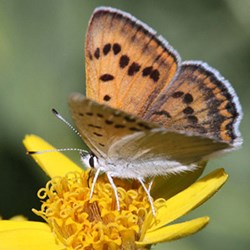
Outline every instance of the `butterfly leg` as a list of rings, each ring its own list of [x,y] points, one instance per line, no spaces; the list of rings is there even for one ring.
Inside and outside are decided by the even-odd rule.
[[[156,215],[155,209],[154,207],[153,200],[150,194],[150,189],[152,185],[152,183],[149,188],[148,190],[147,187],[146,187],[143,179],[141,178],[137,178],[137,179],[141,184],[145,191],[148,197],[148,200],[151,206],[153,216],[155,217]],[[152,180],[151,182],[153,182]]]
[[[120,204],[119,200],[118,191],[116,186],[112,178],[112,175],[109,173],[107,173],[107,176],[112,187],[115,195],[117,207],[117,210],[120,211]]]
[[[152,187],[153,181],[154,183],[154,179],[153,177],[149,184],[148,191],[150,193]]]
[[[94,192],[94,188],[98,177],[101,170],[101,168],[98,168],[96,172],[92,183],[90,195],[90,200],[92,197]]]

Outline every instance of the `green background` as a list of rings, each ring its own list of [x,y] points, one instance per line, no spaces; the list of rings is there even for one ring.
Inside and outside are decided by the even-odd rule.
[[[44,138],[58,148],[73,147],[83,147],[81,141],[61,122],[56,119],[50,111],[53,107],[59,110],[66,119],[70,120],[67,104],[67,97],[73,91],[84,92],[85,79],[83,46],[88,20],[94,8],[101,5],[116,7],[128,12],[150,25],[167,39],[174,48],[178,50],[183,60],[195,59],[205,61],[220,71],[223,76],[230,80],[239,96],[245,114],[241,125],[241,129],[245,142],[242,149],[210,162],[206,172],[219,167],[224,167],[231,177],[221,191],[205,204],[188,215],[188,219],[208,214],[212,218],[209,226],[198,234],[178,241],[155,246],[153,249],[159,249],[190,250],[201,249],[205,250],[214,249],[228,250],[239,249],[248,249],[250,244],[250,221],[249,217],[250,197],[249,193],[250,189],[249,180],[250,176],[249,157],[250,86],[249,82],[250,60],[250,0],[229,0],[221,1],[217,0],[161,1],[138,0],[120,1],[47,0],[39,1],[30,0],[14,1],[0,0],[0,148],[1,161],[0,174],[0,213],[5,219],[17,214],[22,214],[33,220],[39,220],[31,211],[31,207],[39,208],[39,202],[36,197],[37,190],[44,185],[48,179],[32,160],[26,154],[21,141],[26,134],[34,133]],[[79,162],[77,153],[69,153],[69,157]]]

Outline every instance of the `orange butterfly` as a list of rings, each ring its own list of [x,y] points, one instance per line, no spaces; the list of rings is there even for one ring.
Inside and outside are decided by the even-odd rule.
[[[90,154],[82,156],[83,163],[96,170],[91,190],[91,197],[94,191],[94,186],[100,172],[106,173],[115,193],[118,211],[120,208],[117,189],[113,181],[113,177],[138,179],[148,196],[154,214],[155,213],[149,187],[145,187],[144,178],[192,170],[196,168],[198,162],[220,152],[224,152],[238,148],[243,143],[238,128],[242,116],[241,107],[236,94],[229,82],[224,79],[217,71],[206,64],[199,61],[190,61],[182,62],[177,52],[161,36],[156,36],[156,32],[129,14],[112,8],[101,7],[95,10],[89,24],[85,45],[87,88],[86,97],[77,93],[70,95],[69,103],[75,123],[82,138],[90,150]]]

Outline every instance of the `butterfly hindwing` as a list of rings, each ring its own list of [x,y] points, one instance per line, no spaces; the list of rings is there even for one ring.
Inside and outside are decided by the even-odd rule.
[[[163,128],[154,128],[143,133],[139,133],[128,136],[122,140],[119,140],[111,146],[109,151],[114,159],[115,161],[120,158],[127,159],[133,159],[133,163],[149,165],[157,165],[157,162],[161,161],[166,165],[161,167],[167,169],[172,162],[177,162],[181,165],[187,166],[199,162],[199,161],[208,159],[209,155],[229,148],[228,144],[223,142],[219,143],[209,138],[198,136],[191,136],[167,130]]]
[[[175,80],[165,91],[150,108],[144,118],[149,121],[158,123],[165,127],[184,133],[202,136],[212,138],[215,140],[225,142],[236,147],[241,144],[240,134],[238,128],[239,122],[241,118],[241,108],[237,96],[232,87],[220,74],[205,63],[197,62],[184,62]]]
[[[87,83],[86,96],[100,103],[104,103],[114,108],[121,109],[129,113],[140,117],[146,112],[147,108],[162,91],[172,80],[178,68],[179,60],[178,54],[162,39],[156,36],[156,32],[144,24],[128,14],[111,8],[98,8],[94,13],[90,21],[86,39],[85,49],[86,61],[86,73]]]

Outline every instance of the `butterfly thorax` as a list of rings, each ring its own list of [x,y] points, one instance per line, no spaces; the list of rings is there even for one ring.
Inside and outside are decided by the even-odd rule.
[[[81,157],[83,164],[88,167],[99,171],[108,174],[113,177],[133,179],[141,178],[145,178],[163,175],[174,174],[178,172],[189,171],[194,169],[196,165],[190,163],[188,166],[182,165],[176,161],[167,161],[160,158],[155,160],[155,158],[151,161],[137,161],[133,159],[129,160],[120,158],[121,159],[104,158],[95,156],[92,152],[89,154]]]

